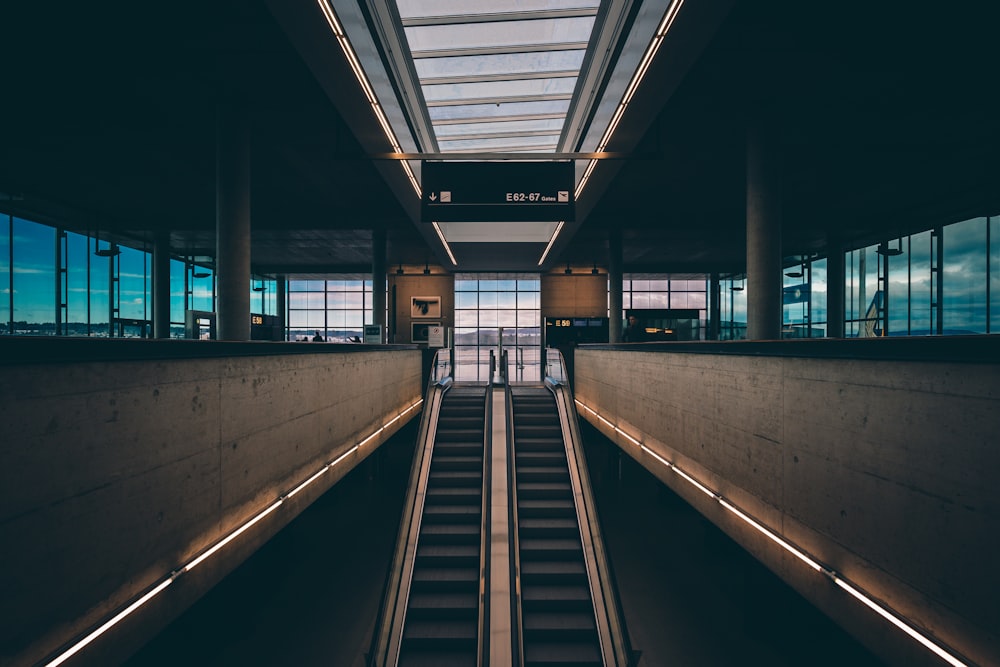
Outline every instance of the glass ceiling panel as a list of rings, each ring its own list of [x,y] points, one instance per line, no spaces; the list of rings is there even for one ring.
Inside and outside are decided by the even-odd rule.
[[[498,104],[483,104],[431,107],[428,111],[432,122],[440,120],[458,119],[467,120],[477,118],[504,118],[518,116],[525,116],[555,114],[565,115],[569,106],[569,100],[548,100],[533,102],[517,102]]]
[[[478,76],[498,76],[528,73],[578,71],[583,61],[585,50],[568,50],[533,53],[520,53],[416,59],[415,65],[418,76],[421,80]]]
[[[397,0],[397,6],[402,19],[413,18],[489,14],[499,12],[546,11],[564,9],[598,9],[601,0],[506,0],[501,11],[493,2],[489,7],[477,6],[467,0]]]
[[[520,21],[490,22],[449,25],[416,26],[404,28],[413,56],[419,58],[421,51],[437,51],[443,48],[451,50],[531,46],[543,44],[550,45],[587,43],[594,23],[594,17],[547,19]]]
[[[546,132],[552,134],[557,134],[561,131],[564,120],[560,118],[553,119],[539,119],[501,122],[475,123],[461,123],[435,126],[435,131],[439,139],[476,134],[481,135],[508,135],[519,132]]]
[[[601,0],[506,0],[502,2],[470,2],[466,0],[395,0],[411,55],[440,151],[503,151],[555,151],[585,55]]]
[[[526,147],[554,146],[558,142],[559,134],[554,134],[549,136],[527,137],[504,137],[492,139],[484,139],[453,141],[440,141],[439,146],[443,152],[451,150],[457,151],[462,150],[474,150],[481,151]]]
[[[423,86],[425,100],[430,104],[448,100],[491,100],[510,97],[531,97],[566,96],[572,94],[576,82],[574,78],[533,79]]]

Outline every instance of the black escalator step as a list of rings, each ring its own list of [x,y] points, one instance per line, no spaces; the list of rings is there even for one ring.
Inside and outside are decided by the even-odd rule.
[[[523,497],[518,489],[518,516],[522,518],[527,517],[555,517],[576,516],[573,500],[569,498],[540,498],[536,499]]]
[[[438,486],[481,486],[482,472],[481,470],[472,471],[456,470],[432,471],[429,473],[429,485]]]
[[[436,470],[482,470],[482,456],[472,455],[457,455],[449,452],[435,451],[432,463],[432,471]]]
[[[572,665],[582,667],[598,667],[604,664],[597,643],[591,641],[579,642],[547,642],[537,641],[525,645],[525,665]]]
[[[413,570],[413,585],[418,591],[439,590],[466,590],[462,586],[475,586],[474,590],[478,590],[479,574],[479,567],[451,568],[434,568],[420,567]]]
[[[519,530],[526,535],[558,537],[579,536],[579,528],[575,517],[521,517],[518,522]]]
[[[515,437],[514,449],[517,456],[522,452],[562,452],[565,457],[565,448],[561,438],[541,438]]]
[[[428,620],[414,619],[408,619],[404,627],[403,639],[408,645],[425,644],[432,648],[433,643],[446,643],[475,646],[478,634],[477,619],[469,620],[444,620],[432,619]]]
[[[580,611],[592,609],[592,602],[589,588],[584,585],[532,585],[522,587],[522,605],[525,610],[540,611]]]
[[[434,503],[445,503],[458,504],[477,503],[481,497],[482,488],[478,485],[474,486],[439,486],[428,488],[426,494],[426,501]]]
[[[462,443],[482,443],[484,439],[484,434],[481,428],[479,430],[469,429],[439,429],[435,436],[435,443],[459,442]]]
[[[533,585],[537,582],[544,584],[552,584],[587,583],[587,573],[582,559],[574,559],[569,561],[558,560],[554,561],[530,560],[522,562],[520,568],[522,585]]]
[[[561,467],[557,466],[530,466],[526,465],[517,467],[517,475],[518,481],[561,481],[568,480],[569,473],[568,468],[564,463]]]
[[[480,549],[479,544],[426,544],[418,546],[416,557],[417,567],[477,567],[480,560]]]
[[[453,456],[473,456],[478,458],[482,458],[484,447],[482,439],[477,440],[479,441],[465,443],[459,442],[435,443],[434,448],[434,457],[441,455],[448,457]]]
[[[459,650],[451,652],[447,652],[440,649],[429,649],[422,651],[403,648],[397,667],[477,667],[477,652],[473,650]]]
[[[557,465],[566,466],[566,457],[564,448],[560,447],[558,451],[521,451],[516,453],[516,458],[518,465],[536,466]]]
[[[411,595],[408,602],[407,613],[415,617],[425,618],[431,616],[436,617],[466,617],[471,614],[477,617],[478,613],[478,592],[446,592],[438,593],[422,592]]]
[[[517,486],[517,494],[519,499],[551,499],[569,497],[572,495],[572,490],[569,482],[524,482],[518,481]]]
[[[468,543],[473,541],[478,545],[480,536],[481,528],[478,524],[462,523],[458,524],[438,523],[423,523],[420,529],[420,544]]]
[[[431,504],[425,505],[423,518],[425,521],[437,523],[443,522],[464,523],[474,522],[477,523],[480,521],[481,511],[480,505],[478,504],[457,505],[451,504]]]
[[[596,635],[596,627],[592,610],[585,612],[532,612],[524,611],[523,616],[523,625],[525,638],[553,638],[557,636],[562,639],[579,638],[585,638]]]
[[[521,555],[522,559],[528,558],[544,560],[554,560],[558,559],[582,557],[582,547],[579,538],[565,539],[552,538],[548,539],[529,538],[521,536],[519,540]]]

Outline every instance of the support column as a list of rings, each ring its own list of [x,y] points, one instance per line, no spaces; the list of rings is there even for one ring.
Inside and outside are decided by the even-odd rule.
[[[829,247],[827,262],[827,303],[828,307],[827,324],[827,337],[834,338],[844,338],[846,264],[843,248],[839,243],[832,243]]]
[[[386,342],[387,329],[386,320],[386,231],[382,229],[375,229],[372,233],[372,293],[373,323],[381,326],[381,342]]]
[[[759,121],[751,121],[747,130],[746,189],[747,263],[747,340],[775,340],[781,338],[782,310],[782,250],[781,193],[779,147],[774,130]]]
[[[169,232],[161,232],[155,234],[153,246],[152,269],[153,338],[164,339],[170,338],[170,237]]]
[[[622,337],[623,285],[622,256],[622,240],[620,230],[612,230],[609,235],[608,279],[609,283],[609,343],[621,343]]]
[[[276,284],[276,307],[277,327],[281,336],[280,340],[284,341],[287,340],[286,323],[286,318],[287,308],[286,303],[287,275],[280,274],[275,276]]]
[[[220,106],[218,110],[217,127],[217,212],[216,265],[218,298],[217,307],[217,330],[219,340],[243,341],[250,340],[250,260],[251,256],[250,217],[250,124],[246,109]]]
[[[709,340],[718,340],[720,333],[721,303],[720,284],[720,277],[718,272],[714,272],[710,274],[709,285],[709,316],[707,338]]]

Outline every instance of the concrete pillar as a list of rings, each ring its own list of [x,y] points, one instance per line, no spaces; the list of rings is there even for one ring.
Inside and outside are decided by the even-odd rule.
[[[720,282],[719,273],[715,272],[710,274],[709,283],[709,306],[707,340],[718,340],[720,333],[721,305]]]
[[[245,341],[250,339],[250,279],[251,275],[250,196],[250,121],[245,109],[226,106],[219,106],[217,128],[217,226],[216,263],[218,299],[217,308],[217,330],[219,340]]]
[[[155,234],[153,246],[152,263],[153,338],[166,339],[170,337],[170,233],[162,231]]]
[[[277,327],[281,334],[280,340],[287,340],[286,325],[286,315],[287,311],[286,302],[287,276],[282,274],[275,276],[276,284],[276,307]]]
[[[834,338],[844,338],[846,265],[843,247],[838,243],[830,244],[827,262],[827,303],[828,307],[827,324],[827,337]]]
[[[386,233],[384,229],[375,229],[372,233],[372,293],[373,323],[381,326],[382,335],[381,342],[386,341],[386,252]]]
[[[622,342],[623,284],[622,255],[622,240],[620,230],[612,230],[609,235],[608,279],[609,283],[609,342],[614,343]]]
[[[747,261],[747,340],[780,339],[782,319],[782,243],[780,161],[776,130],[759,121],[750,121],[747,131],[746,193]]]

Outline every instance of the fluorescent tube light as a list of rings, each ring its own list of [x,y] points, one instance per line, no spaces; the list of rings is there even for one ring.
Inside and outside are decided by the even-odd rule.
[[[885,607],[831,569],[825,567],[816,559],[784,539],[777,533],[743,511],[719,493],[713,491],[677,466],[664,458],[645,445],[640,445],[641,450],[647,453],[664,466],[672,470],[703,493],[717,501],[720,505],[817,572],[824,574],[839,586],[861,602],[947,662],[955,667],[967,667],[967,664],[925,635],[889,608]],[[597,412],[577,399],[575,403],[596,417],[615,432],[623,435],[633,442],[637,442]]]
[[[666,35],[669,31],[684,0],[674,0],[666,11],[654,36],[647,48],[629,83],[621,100],[599,143],[595,152],[600,153],[605,152],[608,144],[623,116],[627,107],[651,64]],[[578,200],[596,165],[598,160],[590,160],[582,178],[575,191],[575,198]]]
[[[285,500],[294,496],[359,449],[360,445],[355,445],[337,458],[321,467],[318,471],[243,524],[186,565],[173,572],[152,589],[133,602],[46,664],[46,667],[54,667],[63,663],[161,592],[175,580],[201,563],[277,509]],[[400,418],[424,402],[422,397],[399,413],[384,426],[379,428],[360,444],[366,443]]]

